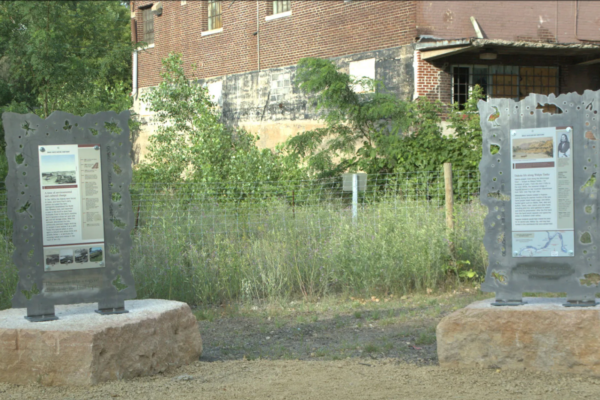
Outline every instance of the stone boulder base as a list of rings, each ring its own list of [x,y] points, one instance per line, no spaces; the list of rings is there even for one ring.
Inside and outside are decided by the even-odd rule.
[[[94,312],[97,304],[81,304],[56,307],[56,314],[60,320],[34,323],[25,320],[26,309],[11,309],[0,312],[0,381],[17,384],[39,383],[45,385],[88,385],[110,380],[123,379],[159,373],[170,367],[180,366],[198,360],[202,351],[202,343],[197,322],[188,305],[180,302],[159,300],[126,301],[125,306],[130,313],[104,316]]]
[[[491,306],[492,299],[476,302],[444,318],[437,327],[437,345],[439,362],[442,367],[479,367],[529,370],[566,373],[574,373],[600,376],[600,306],[589,308],[562,307],[566,299],[526,298],[527,305],[512,307],[499,307]]]

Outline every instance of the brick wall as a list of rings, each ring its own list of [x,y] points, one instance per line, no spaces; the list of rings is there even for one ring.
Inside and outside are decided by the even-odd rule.
[[[258,5],[258,19],[260,35],[260,70],[296,64],[302,57],[321,57],[328,58],[400,46],[414,42],[415,34],[416,1],[366,1],[354,0],[347,2],[342,0],[308,1],[291,0],[292,15],[267,21],[269,1],[259,0]],[[206,19],[206,1],[189,1],[184,5],[179,1],[163,1],[163,14],[154,18],[155,45],[139,54],[138,63],[139,67],[138,80],[139,87],[155,86],[159,81],[160,61],[171,52],[179,52],[183,54],[186,70],[191,72],[191,64],[197,64],[196,77],[201,78],[220,76],[257,70],[259,65],[257,27],[257,1],[223,1],[223,32],[201,36]],[[142,12],[140,8],[154,3],[147,0],[131,1],[137,24],[138,38],[143,38]]]
[[[447,39],[467,38],[477,36],[469,17],[474,16],[486,38],[516,41],[520,40],[569,43],[587,40],[600,41],[600,1],[594,1],[477,1],[418,1],[416,6],[417,24],[416,28],[418,35],[431,35]]]
[[[415,97],[421,97],[425,96],[431,100],[439,100],[445,103],[449,103],[452,101],[451,96],[451,77],[450,73],[426,61],[421,59],[421,52],[417,51],[415,53],[415,74],[416,78],[415,87]]]

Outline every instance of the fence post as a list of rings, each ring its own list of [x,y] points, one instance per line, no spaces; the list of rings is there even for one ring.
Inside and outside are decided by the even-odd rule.
[[[454,227],[453,210],[453,193],[452,170],[452,163],[444,163],[445,194],[446,218],[446,223],[448,230],[453,231]]]
[[[356,174],[352,174],[352,220],[355,225],[356,223],[357,218],[358,202],[358,175]]]

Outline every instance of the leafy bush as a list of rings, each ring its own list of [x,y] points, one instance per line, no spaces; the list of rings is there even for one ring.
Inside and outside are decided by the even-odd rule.
[[[386,93],[383,83],[368,79],[354,80],[348,75],[339,71],[332,61],[312,58],[306,58],[299,61],[295,84],[302,90],[316,99],[316,109],[321,111],[326,127],[300,133],[285,144],[285,149],[305,162],[312,173],[320,177],[338,175],[343,172],[361,170],[368,173],[382,173],[412,171],[438,171],[445,162],[452,162],[456,169],[469,170],[475,169],[481,157],[481,133],[476,105],[477,100],[482,97],[481,88],[476,88],[463,111],[454,106],[449,115],[450,127],[456,134],[446,136],[442,134],[440,115],[444,112],[442,103],[420,98],[414,102],[401,101],[394,95]],[[358,84],[371,90],[366,93],[355,93],[353,89]]]
[[[146,160],[138,166],[136,180],[140,182],[153,182],[170,183],[187,181],[196,182],[218,182],[222,181],[237,182],[276,181],[282,179],[293,179],[303,176],[294,158],[285,158],[278,153],[267,149],[259,149],[256,145],[258,137],[241,129],[236,129],[223,124],[215,106],[209,98],[207,88],[197,82],[191,80],[185,75],[181,55],[172,54],[163,61],[162,81],[160,85],[147,93],[142,99],[148,104],[148,109],[154,112],[159,125],[156,133],[150,137],[149,152]]]

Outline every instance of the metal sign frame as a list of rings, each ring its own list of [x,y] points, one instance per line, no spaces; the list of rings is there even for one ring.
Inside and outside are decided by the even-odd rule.
[[[44,321],[56,319],[55,305],[98,302],[98,312],[102,314],[125,313],[124,300],[137,297],[130,267],[130,256],[132,240],[130,234],[134,224],[129,188],[132,179],[131,146],[128,124],[130,111],[119,113],[103,112],[93,115],[77,116],[63,112],[54,112],[45,120],[34,114],[20,114],[7,112],[3,114],[9,171],[6,181],[8,200],[8,215],[13,224],[14,262],[18,269],[19,283],[11,304],[16,308],[27,307],[27,319],[33,321]],[[40,145],[69,145],[99,145],[101,153],[102,203],[104,226],[104,268],[62,271],[44,271],[40,177],[38,151]],[[70,290],[58,291],[47,290],[50,284],[65,283]]]
[[[600,256],[597,242],[600,237],[598,213],[598,193],[599,183],[596,174],[600,163],[599,130],[600,91],[586,91],[581,95],[575,93],[563,94],[559,96],[531,95],[518,102],[508,99],[494,99],[478,103],[483,135],[483,153],[480,165],[481,179],[481,203],[489,209],[485,221],[485,233],[484,244],[489,256],[489,264],[482,290],[496,293],[496,305],[521,305],[523,292],[567,292],[566,306],[594,306],[600,280]],[[512,130],[544,127],[572,127],[571,156],[573,160],[573,200],[575,245],[573,257],[555,257],[531,258],[513,257],[511,205],[511,143],[509,135]],[[546,105],[553,105],[558,108],[555,113],[546,112],[554,107]],[[499,148],[498,154],[492,154],[491,148]]]

